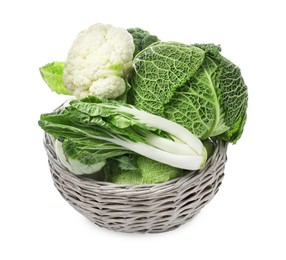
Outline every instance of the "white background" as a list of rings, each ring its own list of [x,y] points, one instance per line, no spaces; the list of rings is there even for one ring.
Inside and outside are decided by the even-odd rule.
[[[46,1],[20,1],[10,0],[0,2],[0,129],[1,133],[0,226],[0,259],[172,259],[285,259],[286,223],[285,202],[286,198],[285,139],[285,79],[286,71],[285,8],[282,1],[181,1],[109,1],[71,1],[50,0]],[[194,220],[174,231],[155,235],[141,234],[123,234],[99,228],[80,215],[64,201],[54,187],[48,168],[47,159],[42,143],[43,133],[37,125],[40,113],[49,112],[63,102],[66,97],[52,93],[41,79],[38,67],[55,60],[61,61],[65,59],[72,42],[78,32],[97,22],[112,24],[119,27],[141,27],[160,37],[164,41],[171,40],[189,43],[210,43],[222,44],[222,54],[240,66],[249,91],[248,121],[242,139],[235,145],[229,147],[225,178],[218,194],[201,212]]]

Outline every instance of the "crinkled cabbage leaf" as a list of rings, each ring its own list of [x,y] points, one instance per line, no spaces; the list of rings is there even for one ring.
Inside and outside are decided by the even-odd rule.
[[[247,100],[248,100],[247,88],[242,77],[240,70],[237,66],[220,54],[220,47],[212,44],[201,44],[189,45],[173,42],[159,42],[151,45],[142,51],[135,57],[133,65],[134,70],[130,82],[132,89],[129,94],[129,100],[138,108],[167,118],[184,126],[199,138],[204,139],[209,137],[218,136],[224,140],[235,143],[241,136],[246,119]]]

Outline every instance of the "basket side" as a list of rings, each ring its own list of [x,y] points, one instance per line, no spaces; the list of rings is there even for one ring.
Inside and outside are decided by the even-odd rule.
[[[160,184],[136,185],[121,185],[84,178],[78,177],[69,172],[58,160],[54,150],[52,138],[45,133],[44,144],[47,152],[50,169],[55,186],[65,200],[80,213],[98,226],[117,231],[126,232],[155,233],[169,231],[174,229],[187,222],[199,213],[202,208],[213,198],[218,191],[224,175],[224,171],[226,160],[227,143],[221,141],[217,141],[215,151],[202,170],[192,172],[182,177]]]

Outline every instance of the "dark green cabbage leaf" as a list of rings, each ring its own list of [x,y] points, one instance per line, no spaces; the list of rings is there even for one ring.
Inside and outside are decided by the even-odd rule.
[[[135,57],[133,65],[133,74],[130,81],[132,89],[129,93],[129,100],[138,108],[154,114],[160,115],[178,123],[190,130],[193,134],[202,139],[215,136],[227,141],[235,143],[240,137],[242,133],[246,119],[246,113],[248,97],[247,88],[242,77],[239,67],[234,64],[220,54],[221,48],[213,44],[200,44],[190,45],[173,42],[159,42],[151,45],[142,51]]]

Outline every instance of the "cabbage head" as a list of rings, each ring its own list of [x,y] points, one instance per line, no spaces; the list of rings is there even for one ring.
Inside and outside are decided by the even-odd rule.
[[[220,54],[221,48],[213,44],[198,44],[190,45],[173,42],[158,42],[149,46],[137,54],[133,63],[133,74],[130,81],[132,87],[129,93],[129,101],[139,108],[151,113],[159,115],[176,122],[185,127],[200,139],[217,136],[226,141],[235,143],[241,136],[246,119],[247,100],[248,100],[247,88],[242,77],[239,67],[234,64]]]
[[[135,48],[134,52],[134,56],[136,56],[140,51],[144,49],[148,46],[156,42],[160,41],[158,37],[154,35],[152,35],[147,31],[143,29],[137,27],[135,28],[130,28],[126,30],[132,35]]]
[[[105,169],[106,181],[118,184],[149,184],[162,183],[182,176],[185,172],[181,169],[177,168],[167,165],[140,155],[125,155],[110,159]]]

